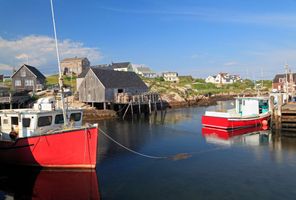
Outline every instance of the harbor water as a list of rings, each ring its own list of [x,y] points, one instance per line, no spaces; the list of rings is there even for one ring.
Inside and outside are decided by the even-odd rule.
[[[201,117],[206,110],[222,110],[233,106],[231,102],[220,102],[217,106],[184,108],[168,110],[165,114],[158,111],[157,115],[152,114],[149,118],[142,117],[123,121],[119,119],[113,120],[100,121],[99,126],[101,130],[125,147],[120,146],[101,133],[99,137],[98,163],[95,171],[57,171],[33,170],[25,171],[25,179],[20,176],[24,169],[2,169],[0,175],[0,199],[12,198],[27,199],[33,198],[54,199],[95,199],[210,199],[295,199],[296,193],[295,187],[296,183],[296,138],[286,138],[271,134],[269,130],[257,130],[244,135],[229,137],[220,137],[216,134],[202,134]]]

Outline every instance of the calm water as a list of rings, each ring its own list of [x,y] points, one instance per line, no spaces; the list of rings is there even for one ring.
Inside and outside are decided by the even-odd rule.
[[[96,171],[43,171],[30,170],[24,173],[13,169],[8,172],[0,168],[0,198],[4,199],[12,197],[19,199],[33,198],[64,199],[182,199],[295,199],[296,193],[296,139],[279,138],[271,135],[268,131],[264,131],[228,138],[210,135],[202,136],[201,115],[207,110],[226,109],[229,105],[222,105],[207,108],[201,107],[170,110],[164,115],[153,116],[148,119],[143,119],[130,121],[112,120],[100,122],[100,128],[122,144],[138,152],[152,156],[169,157],[169,159],[152,159],[134,154],[120,147],[102,135],[100,137],[99,159]],[[20,173],[27,176],[21,179]],[[177,154],[186,156],[173,156]]]

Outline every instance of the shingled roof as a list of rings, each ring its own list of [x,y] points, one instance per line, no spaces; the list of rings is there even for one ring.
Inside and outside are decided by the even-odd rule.
[[[91,69],[97,77],[106,88],[121,88],[132,87],[143,88],[147,89],[148,88],[146,85],[138,75],[133,72],[126,72],[109,70],[97,68],[91,68]]]
[[[38,79],[46,79],[46,78],[39,70],[32,66],[25,64],[19,68],[11,77],[12,77],[23,67],[25,67],[31,71],[37,78]]]
[[[278,83],[280,78],[282,78],[286,79],[286,74],[278,74],[274,77],[273,82],[274,83]],[[296,80],[296,73],[293,73],[293,79],[295,83]],[[290,76],[288,73],[288,80],[290,83]]]

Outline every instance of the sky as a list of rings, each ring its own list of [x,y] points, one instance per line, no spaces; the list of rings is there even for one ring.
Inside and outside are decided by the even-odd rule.
[[[240,75],[244,78],[255,79],[272,79],[276,73],[285,73],[284,67],[287,63],[292,72],[296,72],[296,0],[250,0],[246,1],[228,0],[89,0],[53,0],[54,4],[58,42],[61,59],[68,57],[87,57],[93,65],[128,61],[132,63],[146,65],[156,72],[175,71],[182,75],[191,75],[196,78],[202,78],[222,72]],[[54,43],[54,37],[50,6],[50,0],[0,0],[0,73],[11,74],[13,68],[17,69],[24,63],[34,66],[45,74],[53,74],[58,72],[57,60]]]

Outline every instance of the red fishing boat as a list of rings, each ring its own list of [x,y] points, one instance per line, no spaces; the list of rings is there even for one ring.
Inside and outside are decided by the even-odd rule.
[[[205,115],[202,116],[202,125],[207,127],[211,127],[223,129],[233,129],[250,127],[255,126],[267,125],[270,118],[270,113],[268,109],[268,103],[269,97],[237,97],[236,100],[236,105],[235,109],[228,110],[227,112],[206,111]]]
[[[18,109],[2,110],[0,113],[0,160],[1,164],[35,166],[42,167],[71,168],[95,168],[96,165],[98,130],[97,126],[82,126],[82,115],[83,113],[81,109],[65,108],[64,97],[63,77],[60,64],[55,25],[53,4],[51,0],[51,7],[54,30],[56,48],[59,71],[60,101],[56,101],[53,97],[42,98],[37,101],[31,109]]]
[[[62,109],[56,108],[54,98],[44,98],[38,100],[32,109],[18,109],[4,110],[0,111],[0,129],[1,133],[0,140],[0,163],[15,165],[21,165],[47,167],[72,168],[95,168],[96,164],[97,151],[98,129],[96,126],[82,126],[82,110],[78,109],[67,109],[66,116],[69,121],[65,128]]]

